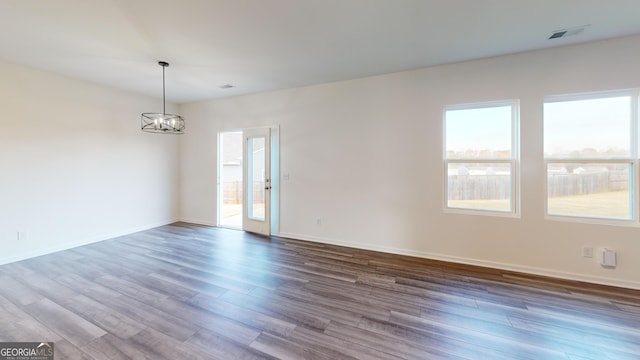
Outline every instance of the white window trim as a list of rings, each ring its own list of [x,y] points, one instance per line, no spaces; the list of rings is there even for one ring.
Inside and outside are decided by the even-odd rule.
[[[520,218],[520,132],[519,99],[506,100],[492,101],[473,103],[457,104],[444,106],[442,113],[443,165],[443,212],[455,214],[473,215]],[[511,136],[512,154],[511,158],[486,158],[480,159],[466,158],[447,159],[446,128],[446,112],[452,110],[462,110],[498,107],[511,106]],[[508,163],[511,167],[511,210],[507,211],[450,207],[448,205],[448,165],[451,163]]]
[[[629,158],[574,158],[558,157],[548,158],[543,155],[544,165],[544,216],[546,220],[595,224],[621,226],[640,227],[639,218],[640,207],[638,198],[639,192],[640,173],[639,166],[638,140],[639,136],[638,115],[640,95],[640,89],[618,90],[545,96],[543,100],[543,105],[549,103],[609,98],[613,97],[630,96],[631,100],[630,135],[630,149]],[[589,216],[578,216],[555,214],[548,214],[548,165],[555,163],[606,163],[631,164],[633,169],[629,180],[631,184],[629,189],[631,200],[632,215],[630,219],[623,219]],[[544,131],[543,133],[543,147],[544,145]]]

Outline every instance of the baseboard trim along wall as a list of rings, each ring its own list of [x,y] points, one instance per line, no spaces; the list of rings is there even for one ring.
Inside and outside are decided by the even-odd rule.
[[[81,246],[115,238],[118,237],[132,234],[138,232],[147,230],[177,222],[178,218],[165,221],[144,225],[112,233],[95,236],[76,242],[66,243],[21,254],[15,256],[11,256],[3,258],[0,258],[0,265],[16,262],[28,259],[74,248]]]
[[[596,284],[640,290],[640,282],[619,280],[603,277],[589,276],[581,274],[567,272],[563,272],[540,268],[524,266],[513,264],[496,262],[453,256],[442,254],[417,251],[377,245],[371,245],[363,246],[362,244],[352,243],[325,238],[315,237],[291,233],[282,232],[276,235],[281,237],[327,244],[381,252],[422,258],[477,266],[531,274],[550,277],[567,280],[578,281]]]
[[[216,227],[218,226],[216,222],[212,221],[203,220],[190,218],[181,218],[177,221],[193,224]]]

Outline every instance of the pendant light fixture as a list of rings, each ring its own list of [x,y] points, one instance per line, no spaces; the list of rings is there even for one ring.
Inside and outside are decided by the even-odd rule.
[[[162,67],[163,81],[163,113],[141,113],[141,129],[146,132],[170,134],[183,134],[185,130],[185,123],[184,118],[178,115],[168,114],[166,113],[165,90],[165,68],[169,66],[169,62],[159,61],[158,64]]]

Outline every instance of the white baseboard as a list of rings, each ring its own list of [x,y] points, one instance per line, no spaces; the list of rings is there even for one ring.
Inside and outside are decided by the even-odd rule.
[[[519,272],[562,279],[576,281],[640,290],[640,282],[600,277],[562,271],[497,262],[454,256],[443,254],[426,252],[385,246],[375,245],[365,245],[358,243],[350,243],[333,239],[316,237],[291,233],[281,232],[276,236],[320,243],[349,247],[365,250],[369,250],[382,252],[423,258],[484,267]]]
[[[61,251],[70,249],[85,245],[86,245],[123,236],[150,229],[157,227],[167,225],[179,221],[178,219],[172,219],[170,220],[148,224],[131,228],[116,232],[107,234],[103,234],[95,236],[75,242],[61,244],[16,255],[3,258],[0,258],[0,265],[16,262]]]
[[[208,226],[217,227],[217,224],[218,223],[205,220],[196,219],[192,218],[179,218],[179,221],[194,224],[199,225],[203,225]]]

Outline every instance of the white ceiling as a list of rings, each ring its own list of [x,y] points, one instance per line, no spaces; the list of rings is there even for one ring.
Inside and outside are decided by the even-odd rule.
[[[636,0],[0,0],[0,58],[80,79],[161,98],[162,71],[157,60],[168,61],[171,65],[167,70],[167,99],[179,103],[343,80],[543,48],[572,44],[640,33],[640,1]],[[547,39],[554,30],[590,24],[582,34],[553,40]],[[223,84],[234,84],[232,89],[219,89]]]

